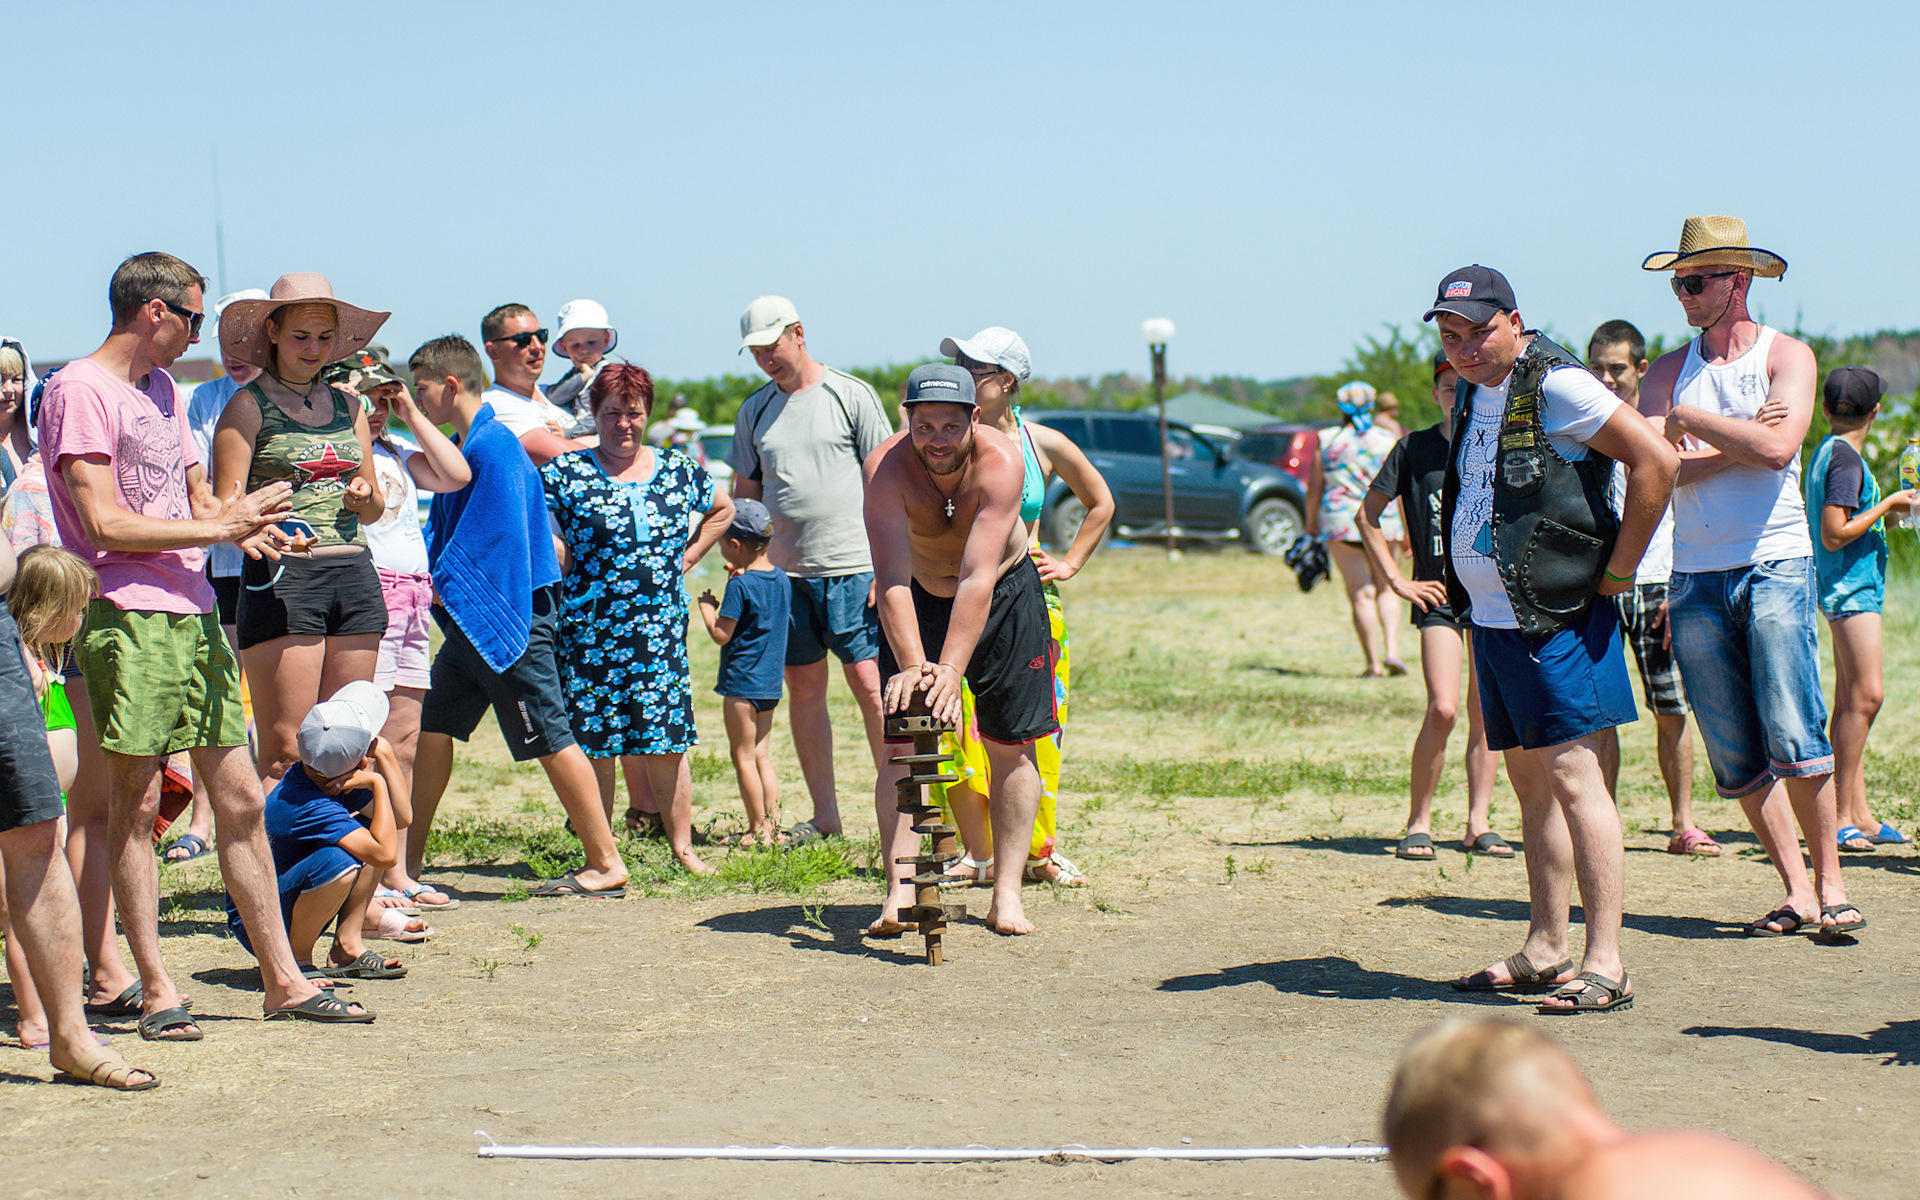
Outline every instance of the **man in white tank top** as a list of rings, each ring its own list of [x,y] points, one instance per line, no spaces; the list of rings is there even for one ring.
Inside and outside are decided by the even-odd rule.
[[[1749,936],[1777,936],[1816,928],[1834,937],[1861,929],[1865,918],[1847,900],[1839,869],[1832,751],[1826,735],[1813,600],[1812,547],[1799,486],[1799,452],[1812,417],[1817,367],[1809,346],[1752,320],[1746,299],[1754,277],[1778,278],[1788,264],[1777,254],[1748,245],[1744,223],[1728,216],[1688,217],[1678,251],[1651,255],[1643,269],[1674,272],[1672,287],[1699,338],[1655,362],[1642,385],[1642,412],[1664,422],[1683,459],[1674,494],[1673,572],[1668,590],[1672,644],[1721,795],[1737,798],[1786,887],[1784,904],[1748,925]],[[1796,839],[1795,820],[1814,860],[1811,882]]]

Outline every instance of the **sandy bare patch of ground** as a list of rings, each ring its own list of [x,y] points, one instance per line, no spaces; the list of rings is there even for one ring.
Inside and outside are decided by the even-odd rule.
[[[947,966],[921,966],[915,940],[863,941],[878,898],[872,880],[852,877],[795,896],[707,890],[669,880],[624,902],[515,900],[532,874],[523,862],[451,861],[432,878],[464,899],[426,946],[398,948],[412,974],[354,989],[381,1017],[369,1028],[260,1024],[258,987],[238,946],[218,934],[212,869],[169,872],[168,952],[209,1034],[197,1045],[143,1045],[128,1024],[108,1027],[122,1051],[164,1077],[160,1090],[131,1098],[53,1085],[43,1056],[0,1049],[0,1172],[13,1196],[788,1195],[885,1198],[909,1194],[1386,1197],[1394,1192],[1384,1163],[1032,1163],[954,1166],[486,1161],[474,1157],[480,1129],[504,1144],[793,1145],[1261,1145],[1371,1143],[1392,1055],[1412,1031],[1451,1014],[1498,1011],[1552,1023],[1627,1124],[1705,1124],[1764,1148],[1837,1193],[1859,1198],[1911,1196],[1920,1039],[1909,991],[1920,858],[1905,848],[1847,860],[1849,887],[1872,923],[1856,946],[1738,937],[1738,927],[1776,902],[1773,873],[1699,767],[1699,815],[1729,849],[1717,862],[1669,857],[1649,727],[1627,730],[1622,806],[1629,827],[1627,959],[1640,997],[1629,1014],[1541,1019],[1514,1000],[1461,1001],[1444,983],[1517,947],[1525,916],[1522,866],[1457,853],[1458,783],[1442,798],[1436,863],[1401,863],[1385,852],[1403,817],[1404,755],[1421,708],[1419,680],[1362,681],[1337,601],[1325,590],[1303,598],[1276,565],[1239,554],[1193,556],[1175,570],[1139,551],[1108,555],[1068,596],[1080,686],[1070,746],[1065,848],[1096,875],[1092,890],[1030,889],[1039,936],[1005,940],[970,922],[949,932]],[[453,809],[478,819],[547,822],[539,773],[511,766],[490,734],[462,767]],[[1911,815],[1913,678],[1904,631],[1889,630],[1891,696],[1871,777],[1897,821]],[[856,746],[841,748],[842,798],[857,837],[872,828]],[[730,778],[709,768],[697,788],[704,821],[738,811]],[[1497,825],[1514,838],[1512,801],[1496,801]],[[978,916],[987,893],[957,891]]]

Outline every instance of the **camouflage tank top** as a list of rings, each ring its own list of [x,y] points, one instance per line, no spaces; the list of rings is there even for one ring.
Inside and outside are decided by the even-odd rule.
[[[262,419],[245,488],[249,493],[270,483],[284,481],[293,485],[293,518],[282,523],[284,529],[311,537],[315,546],[364,545],[367,540],[358,515],[343,506],[345,488],[361,467],[362,454],[352,421],[359,401],[335,388],[326,388],[334,410],[333,420],[321,427],[307,426],[296,421],[263,392],[257,380],[242,390],[252,393]]]

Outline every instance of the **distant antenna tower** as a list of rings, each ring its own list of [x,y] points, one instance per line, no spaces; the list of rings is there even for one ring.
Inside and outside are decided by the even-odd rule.
[[[212,176],[214,197],[217,271],[219,291],[217,295],[224,296],[230,294],[228,284],[224,251],[224,237],[220,185],[218,169],[217,148],[210,146],[210,153],[212,161]]]

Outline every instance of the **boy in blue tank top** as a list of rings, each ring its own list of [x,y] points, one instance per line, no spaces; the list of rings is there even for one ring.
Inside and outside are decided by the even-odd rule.
[[[767,553],[771,534],[771,514],[759,500],[736,499],[733,521],[719,547],[731,573],[722,600],[708,590],[699,597],[698,606],[709,635],[722,650],[716,691],[723,697],[723,715],[748,827],[736,844],[768,846],[776,843],[778,784],[768,751],[772,715],[781,698],[792,589],[785,573],[772,565]]]
[[[1828,732],[1835,756],[1839,850],[1869,853],[1878,844],[1904,844],[1909,838],[1874,817],[1867,802],[1862,764],[1866,740],[1883,699],[1881,617],[1888,558],[1884,516],[1905,513],[1915,493],[1902,490],[1883,498],[1862,454],[1886,386],[1876,373],[1863,367],[1840,367],[1829,373],[1824,384],[1822,406],[1833,432],[1814,452],[1805,480],[1806,509],[1814,546],[1817,602],[1832,632],[1837,681]]]

